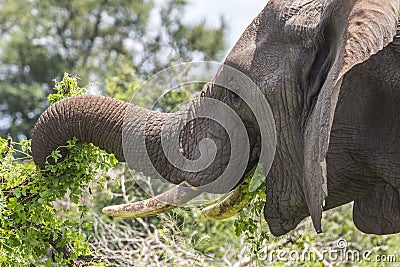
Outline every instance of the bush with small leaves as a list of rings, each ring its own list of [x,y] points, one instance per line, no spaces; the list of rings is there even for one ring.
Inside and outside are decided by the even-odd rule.
[[[88,208],[79,204],[79,196],[84,188],[88,188],[88,182],[98,177],[98,171],[105,172],[117,163],[115,157],[89,143],[81,143],[75,138],[69,141],[65,147],[69,151],[67,156],[62,162],[57,162],[61,155],[59,151],[54,151],[51,155],[56,164],[46,166],[44,170],[40,170],[33,162],[30,155],[30,140],[23,140],[19,142],[13,142],[9,136],[6,140],[0,137],[0,266],[26,266],[30,264],[43,264],[47,266],[57,266],[74,265],[84,258],[92,256],[84,231],[91,228],[91,224],[63,216],[55,209],[53,202],[63,198],[69,191],[69,197],[83,217]],[[62,80],[55,83],[56,94],[50,95],[48,99],[51,104],[66,97],[85,93],[87,89],[77,86],[77,78],[65,74]]]

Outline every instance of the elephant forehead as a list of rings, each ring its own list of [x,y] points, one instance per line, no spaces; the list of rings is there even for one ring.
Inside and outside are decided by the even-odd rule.
[[[259,21],[260,19],[258,33],[264,33],[268,31],[277,39],[285,41],[289,40],[298,42],[307,47],[311,47],[314,45],[314,41],[320,34],[319,30],[321,19],[323,15],[326,4],[325,1],[296,0],[298,1],[291,1],[290,5],[288,5],[287,1],[275,1],[271,2],[271,7],[260,14]]]
[[[278,9],[280,13],[279,15],[285,22],[286,26],[299,27],[312,30],[318,25],[323,9],[324,5],[323,1],[296,0],[298,1],[294,1],[289,5],[285,2],[278,4]]]

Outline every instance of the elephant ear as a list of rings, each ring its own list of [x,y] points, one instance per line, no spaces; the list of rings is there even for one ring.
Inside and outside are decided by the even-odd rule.
[[[344,75],[356,65],[362,63],[381,50],[392,41],[396,33],[399,15],[399,0],[328,0],[324,7],[319,25],[319,32],[327,44],[323,47],[330,50],[323,53],[328,53],[330,64],[328,68],[312,112],[307,122],[304,135],[304,174],[303,187],[309,211],[315,228],[317,232],[322,232],[321,225],[322,212],[325,198],[328,194],[327,185],[327,176],[326,155],[328,150],[331,128],[340,90]]]

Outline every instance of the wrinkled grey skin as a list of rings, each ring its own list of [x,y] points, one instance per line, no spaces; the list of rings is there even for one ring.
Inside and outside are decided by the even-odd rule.
[[[400,1],[376,0],[341,1],[337,0],[318,1],[300,0],[295,1],[271,0],[257,18],[252,22],[228,56],[225,63],[248,75],[262,90],[274,114],[277,131],[277,151],[271,170],[267,177],[266,200],[264,214],[273,235],[282,235],[295,228],[300,221],[311,214],[317,232],[321,231],[321,211],[354,201],[354,222],[359,229],[367,233],[387,234],[400,232],[400,165],[397,160],[400,156],[400,143],[397,139],[400,135],[400,72],[400,44],[397,29]],[[126,130],[134,135],[138,125],[150,121],[146,129],[146,142],[150,157],[158,172],[167,180],[174,183],[186,181],[195,186],[204,185],[214,180],[223,170],[229,160],[229,141],[224,130],[215,123],[205,120],[196,120],[181,133],[182,152],[187,158],[194,159],[199,156],[198,143],[203,138],[215,138],[218,149],[217,160],[203,172],[191,173],[178,170],[168,163],[161,151],[159,134],[164,124],[178,124],[183,117],[202,108],[201,102],[197,105],[191,104],[171,116],[149,111],[107,98],[86,96],[68,99],[56,104],[43,114],[35,128],[32,143],[32,151],[35,162],[41,166],[49,152],[73,136],[91,142],[116,154],[119,160],[124,160],[121,143],[123,113],[128,108],[134,109],[137,116]],[[256,122],[246,107],[231,92],[208,83],[197,98],[206,96],[223,101],[235,109],[245,124],[248,132],[251,149],[247,172],[253,167],[259,154],[260,135]]]

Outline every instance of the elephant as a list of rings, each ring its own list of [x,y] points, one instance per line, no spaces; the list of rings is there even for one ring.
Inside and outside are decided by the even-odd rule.
[[[322,232],[322,212],[354,201],[353,220],[359,230],[372,234],[392,234],[400,232],[400,159],[400,78],[400,27],[399,23],[400,0],[270,0],[258,16],[251,22],[224,61],[225,68],[219,69],[213,80],[205,84],[199,93],[184,108],[172,113],[156,112],[107,97],[88,95],[67,98],[49,107],[40,117],[33,131],[32,142],[32,155],[36,164],[43,168],[51,151],[62,145],[75,136],[81,141],[90,142],[114,154],[119,161],[125,161],[124,134],[134,139],[143,134],[146,150],[133,151],[148,156],[156,171],[166,182],[186,185],[171,190],[163,197],[173,197],[178,205],[192,198],[181,192],[186,188],[206,187],[209,192],[219,191],[212,184],[227,166],[231,152],[237,143],[230,144],[229,135],[220,124],[210,119],[196,118],[196,113],[204,112],[212,107],[203,104],[204,99],[214,99],[234,110],[245,127],[249,150],[240,180],[231,182],[224,192],[239,189],[244,176],[253,169],[265,147],[260,146],[262,131],[257,120],[240,94],[254,89],[244,86],[237,92],[216,85],[215,80],[226,74],[228,67],[236,69],[247,76],[262,91],[262,96],[270,105],[276,128],[276,152],[266,179],[264,216],[272,235],[280,236],[289,232],[310,215],[317,234]],[[217,150],[213,162],[203,169],[196,172],[181,169],[170,162],[162,148],[162,138],[178,140],[178,151],[187,159],[194,161],[202,157],[201,142],[205,139],[212,139]],[[135,203],[104,210],[109,214],[124,217],[147,216],[173,208],[153,198],[135,205]],[[151,176],[155,171],[144,168],[137,162],[131,166]],[[164,126],[169,128],[167,137],[160,136]],[[132,115],[127,122],[123,119],[128,109]],[[181,127],[183,118],[189,118],[190,122]]]

